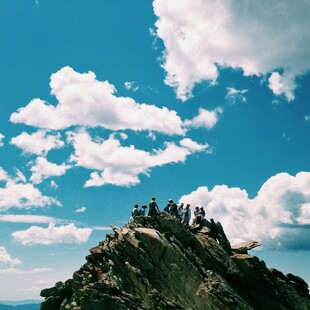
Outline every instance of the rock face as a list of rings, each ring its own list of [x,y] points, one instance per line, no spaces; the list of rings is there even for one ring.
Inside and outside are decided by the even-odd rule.
[[[108,235],[105,241],[90,250],[90,254],[86,258],[87,262],[64,283],[58,282],[55,287],[43,290],[40,295],[46,298],[41,306],[41,310],[68,309],[96,310],[103,309],[115,310],[136,309],[180,309],[222,309],[310,309],[309,291],[307,283],[299,277],[291,274],[286,275],[275,269],[267,269],[264,262],[248,254],[247,250],[259,245],[254,241],[231,248],[221,225],[217,223],[219,234],[216,239],[212,238],[210,223],[205,220],[200,226],[193,229],[185,229],[178,220],[165,213],[160,213],[154,217],[137,217],[135,221],[128,224],[124,228],[112,227],[115,234]]]

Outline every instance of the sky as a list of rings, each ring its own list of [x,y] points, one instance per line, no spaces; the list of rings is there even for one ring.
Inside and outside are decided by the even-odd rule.
[[[111,232],[110,225],[121,226],[128,222],[133,206],[147,204],[154,196],[162,210],[169,199],[205,208],[207,217],[221,222],[232,244],[250,240],[258,240],[262,246],[251,253],[265,261],[268,267],[295,274],[310,282],[309,260],[310,256],[310,34],[310,4],[308,0],[293,1],[285,0],[263,1],[229,0],[169,0],[140,1],[126,0],[88,1],[0,0],[0,281],[0,300],[39,299],[40,290],[67,279],[83,264],[90,248],[95,246]]]

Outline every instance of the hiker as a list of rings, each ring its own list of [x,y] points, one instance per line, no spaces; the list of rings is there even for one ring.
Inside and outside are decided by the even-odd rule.
[[[182,219],[181,223],[186,227],[188,227],[191,216],[190,204],[187,204],[183,211]]]
[[[138,208],[139,208],[138,204],[135,204],[134,208],[131,213],[130,221],[134,220],[136,216],[140,215],[139,214],[139,210]]]
[[[168,213],[169,213],[170,209],[170,204],[169,202],[163,210],[164,211]]]
[[[200,216],[200,222],[204,220],[205,218],[205,211],[203,207],[200,207],[200,210],[198,212],[198,216]]]
[[[200,223],[198,217],[199,208],[200,207],[196,206],[194,212],[194,218],[192,224],[193,225],[198,224]]]
[[[177,208],[178,208],[176,204],[174,203],[172,199],[168,199],[170,200],[168,201],[170,204],[170,209],[169,211],[170,215],[174,216],[172,217],[177,217]]]
[[[181,221],[183,217],[183,213],[184,209],[183,211],[184,203],[181,203],[179,207],[178,208],[177,212],[177,216]]]
[[[149,216],[153,216],[155,214],[159,212],[159,210],[158,206],[156,202],[156,198],[153,197],[150,202],[149,205],[149,210],[148,214]]]
[[[219,240],[218,228],[217,227],[216,223],[215,223],[213,218],[211,218],[210,221],[210,235],[215,241]]]
[[[138,215],[142,216],[145,216],[146,214],[146,210],[147,206],[146,205],[142,205],[142,206],[139,212],[141,213]]]

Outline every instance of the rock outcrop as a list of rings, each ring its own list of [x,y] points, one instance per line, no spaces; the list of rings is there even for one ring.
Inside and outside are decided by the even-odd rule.
[[[64,309],[68,310],[131,309],[165,309],[169,310],[194,309],[265,309],[310,309],[309,291],[307,283],[299,277],[291,274],[286,275],[275,269],[267,269],[264,262],[246,252],[259,244],[254,240],[231,248],[221,225],[217,222],[218,234],[215,239],[209,222],[205,221],[198,227],[187,229],[176,219],[165,213],[160,213],[153,217],[138,217],[132,222],[121,228],[113,227],[114,234],[107,235],[106,240],[90,250],[90,254],[86,258],[86,263],[74,273],[72,278],[63,283],[59,282],[52,288],[42,290],[41,294],[45,299],[41,306],[42,310]]]

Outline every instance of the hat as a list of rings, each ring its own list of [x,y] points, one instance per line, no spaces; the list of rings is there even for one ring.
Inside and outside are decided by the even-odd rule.
[[[142,205],[142,209],[143,207],[144,209],[148,207],[146,205]]]
[[[174,201],[171,199],[169,199],[168,202],[170,202],[170,203]]]

